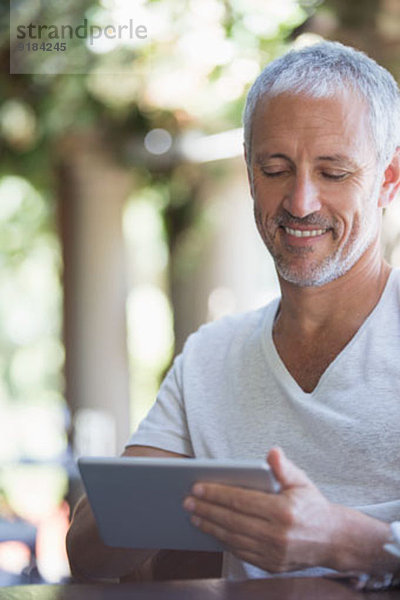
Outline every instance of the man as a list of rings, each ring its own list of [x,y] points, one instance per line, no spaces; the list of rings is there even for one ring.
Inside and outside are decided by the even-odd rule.
[[[275,495],[214,484],[198,484],[183,504],[197,527],[221,540],[226,547],[222,575],[233,578],[321,574],[327,572],[356,570],[377,576],[397,570],[396,559],[382,549],[390,537],[389,523],[400,517],[400,372],[397,365],[400,347],[400,274],[383,260],[380,247],[381,211],[393,200],[400,185],[400,95],[392,76],[365,55],[335,43],[322,43],[284,56],[266,67],[250,90],[244,115],[246,160],[257,228],[274,259],[281,288],[281,297],[262,309],[209,324],[190,337],[162,385],[157,401],[124,453],[131,456],[186,456],[228,458],[267,458],[283,490]],[[73,573],[84,578],[154,576],[159,555],[154,551],[117,550],[105,547],[99,539],[87,502],[83,500],[77,509],[67,541]],[[216,572],[202,568],[199,554],[178,553],[183,575],[192,555],[191,572],[195,575]]]

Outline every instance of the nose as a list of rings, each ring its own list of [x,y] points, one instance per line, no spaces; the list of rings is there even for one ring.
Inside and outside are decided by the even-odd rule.
[[[302,218],[321,209],[321,206],[318,189],[316,183],[314,182],[309,174],[304,174],[296,173],[292,179],[290,188],[287,190],[283,204],[284,208],[292,215],[299,218]]]

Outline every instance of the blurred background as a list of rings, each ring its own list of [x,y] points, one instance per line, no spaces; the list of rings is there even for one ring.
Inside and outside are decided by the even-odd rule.
[[[96,64],[84,74],[9,75],[9,16],[7,0],[0,4],[1,37],[0,52],[0,584],[59,581],[69,576],[64,543],[70,512],[81,490],[74,460],[81,454],[113,455],[121,452],[130,434],[153,403],[160,380],[187,336],[204,322],[263,305],[278,293],[273,265],[255,230],[242,153],[241,115],[246,92],[264,65],[291,47],[299,47],[325,38],[339,40],[365,51],[389,69],[396,78],[400,77],[400,0],[388,0],[100,0],[64,2],[72,18],[85,16],[91,23],[110,23],[121,12],[148,26],[147,44],[132,46],[121,40],[96,48]],[[400,266],[400,209],[397,201],[385,215],[383,246],[387,258],[394,265]]]

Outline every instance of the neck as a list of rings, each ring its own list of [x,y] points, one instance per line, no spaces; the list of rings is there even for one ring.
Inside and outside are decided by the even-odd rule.
[[[299,335],[310,338],[322,331],[326,333],[347,328],[358,328],[377,304],[385,287],[391,268],[383,259],[379,247],[373,244],[350,270],[342,276],[320,287],[299,287],[280,278],[281,296],[280,308],[274,327],[275,333],[294,335]]]

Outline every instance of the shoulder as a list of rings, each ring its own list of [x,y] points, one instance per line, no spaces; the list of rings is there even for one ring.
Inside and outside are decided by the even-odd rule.
[[[252,338],[258,338],[263,332],[268,315],[275,312],[279,299],[277,298],[267,305],[255,310],[233,315],[226,316],[210,323],[203,325],[194,333],[189,336],[184,347],[184,355],[193,351],[199,352],[202,348],[206,348],[208,353],[226,348],[235,342],[240,343],[244,340],[248,340]]]

